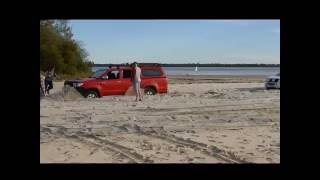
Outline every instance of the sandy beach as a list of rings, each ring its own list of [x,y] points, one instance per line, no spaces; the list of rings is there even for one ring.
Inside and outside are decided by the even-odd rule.
[[[64,94],[62,90],[63,82],[55,82],[51,95],[43,98],[40,103],[40,163],[280,163],[280,90],[264,90],[264,77],[199,76],[169,76],[169,93],[152,96],[144,96],[142,102],[135,102],[135,96],[111,96],[95,99],[88,99]]]

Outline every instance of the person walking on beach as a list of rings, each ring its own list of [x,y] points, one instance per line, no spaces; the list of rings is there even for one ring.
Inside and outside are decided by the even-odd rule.
[[[42,97],[45,96],[45,90],[43,82],[44,78],[41,74],[40,72],[40,101]]]
[[[56,75],[54,72],[54,68],[53,70],[49,71],[46,72],[45,83],[45,94],[49,95],[49,92],[52,88],[53,90],[53,78],[57,76]]]
[[[133,73],[132,78],[133,87],[134,87],[136,95],[136,100],[137,102],[139,98],[139,101],[142,101],[141,96],[140,86],[141,80],[141,70],[139,66],[138,68],[138,63],[136,62],[134,62],[132,66]]]
[[[43,83],[42,75],[40,73],[40,101],[41,103],[41,99],[44,95],[45,96],[44,88]]]

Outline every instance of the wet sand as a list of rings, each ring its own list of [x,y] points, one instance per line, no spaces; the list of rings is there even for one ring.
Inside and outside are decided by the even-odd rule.
[[[280,90],[265,90],[263,85],[264,77],[173,76],[169,76],[169,93],[153,96],[144,96],[142,102],[134,102],[135,96],[110,96],[97,99],[71,98],[58,98],[63,84],[62,82],[55,82],[53,94],[43,99],[40,105],[40,163],[47,163],[280,163]]]

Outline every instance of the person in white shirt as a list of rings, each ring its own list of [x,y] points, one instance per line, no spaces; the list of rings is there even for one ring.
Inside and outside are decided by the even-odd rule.
[[[132,67],[133,73],[132,80],[133,86],[135,90],[136,96],[136,100],[137,102],[139,98],[139,101],[142,101],[141,96],[140,86],[141,80],[141,69],[139,68],[137,63],[135,61],[133,64],[133,69]]]

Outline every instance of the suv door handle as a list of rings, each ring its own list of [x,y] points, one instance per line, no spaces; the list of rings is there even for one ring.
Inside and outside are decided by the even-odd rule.
[[[116,81],[117,83],[121,83],[121,81]]]

